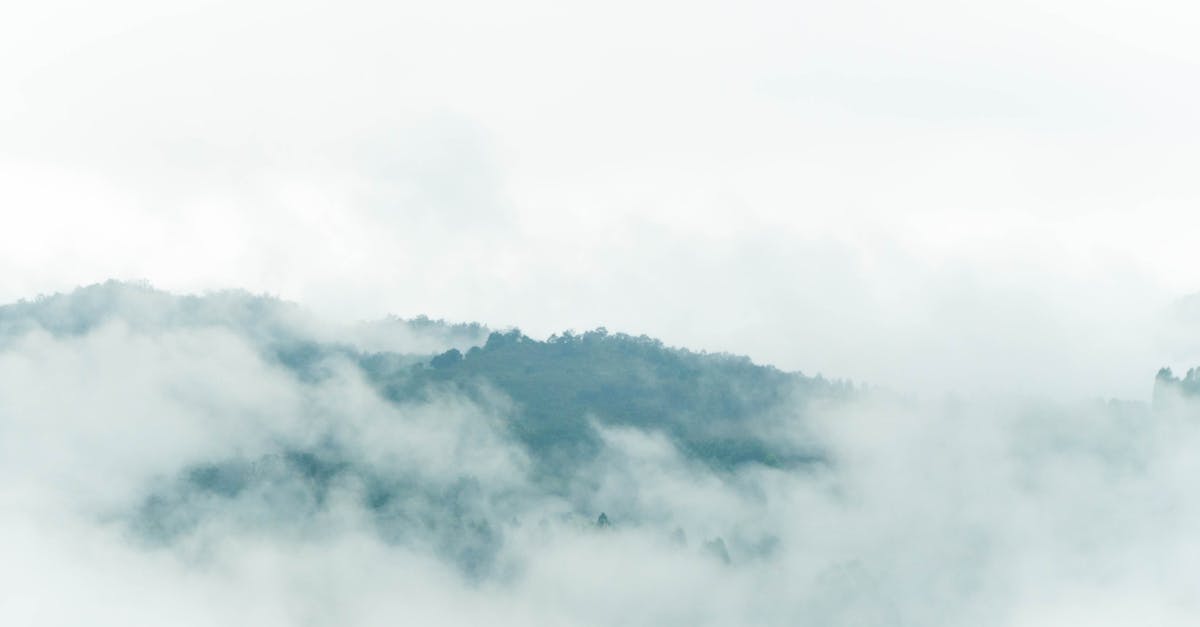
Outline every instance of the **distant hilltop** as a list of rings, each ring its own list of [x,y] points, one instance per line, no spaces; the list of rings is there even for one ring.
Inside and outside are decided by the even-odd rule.
[[[1200,397],[1200,368],[1190,368],[1182,378],[1175,376],[1171,368],[1165,367],[1160,369],[1156,375],[1153,394],[1153,404],[1155,409],[1167,409],[1178,405],[1182,400]]]

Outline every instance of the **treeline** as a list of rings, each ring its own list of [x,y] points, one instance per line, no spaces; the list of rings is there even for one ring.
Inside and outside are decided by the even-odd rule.
[[[1159,370],[1156,376],[1153,395],[1153,401],[1155,409],[1166,409],[1178,406],[1183,400],[1200,398],[1200,368],[1190,368],[1182,378],[1176,376],[1170,367],[1164,367]]]
[[[511,423],[511,431],[538,459],[556,468],[595,453],[599,444],[593,423],[637,428],[665,434],[687,454],[718,468],[731,468],[747,463],[786,466],[820,460],[820,450],[779,436],[772,427],[798,419],[812,400],[843,398],[855,391],[851,384],[815,378],[755,364],[745,357],[695,352],[663,346],[661,341],[644,336],[632,336],[599,328],[579,335],[569,331],[540,342],[515,330],[492,333],[483,346],[474,347],[463,353],[453,348],[399,374],[379,356],[367,356],[361,363],[389,400],[402,402],[448,388],[463,394],[480,394],[485,385],[498,389],[518,404]]]

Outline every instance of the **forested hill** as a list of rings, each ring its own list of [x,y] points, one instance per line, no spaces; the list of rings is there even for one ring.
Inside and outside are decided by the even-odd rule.
[[[565,333],[540,342],[515,331],[491,334],[484,345],[462,352],[453,348],[414,368],[404,377],[380,367],[379,356],[366,357],[362,362],[389,399],[400,401],[448,387],[469,393],[480,393],[482,385],[496,388],[516,403],[511,425],[513,434],[541,459],[558,463],[594,453],[597,444],[594,424],[633,427],[666,435],[688,455],[721,468],[752,462],[776,466],[802,463],[820,457],[816,446],[800,444],[780,432],[791,426],[810,400],[841,398],[853,391],[850,385],[757,365],[745,357],[702,353],[666,347],[656,339],[609,333],[603,328],[581,334]]]
[[[494,332],[479,324],[450,324],[425,318],[340,325],[319,321],[294,304],[237,291],[181,297],[140,285],[108,283],[0,308],[0,364],[16,375],[34,367],[75,381],[86,394],[61,401],[59,420],[97,426],[87,437],[108,436],[110,422],[121,439],[176,442],[173,454],[146,454],[146,471],[106,516],[126,523],[132,537],[156,545],[189,546],[219,529],[316,539],[350,519],[387,543],[426,550],[476,578],[506,571],[505,552],[547,526],[577,525],[585,529],[646,525],[673,539],[691,534],[723,563],[752,561],[770,555],[787,523],[770,530],[752,524],[760,494],[777,478],[828,477],[855,461],[839,454],[836,438],[823,438],[841,403],[866,395],[849,384],[753,364],[749,358],[669,347],[656,339],[597,330],[534,339],[514,330]],[[1084,425],[1107,425],[1096,450],[1107,452],[1154,435],[1141,421],[1126,421],[1119,406],[1087,413],[1087,422],[1054,421],[1013,431],[1022,463],[1036,464],[1041,454],[1060,460]],[[1166,369],[1158,376],[1158,395],[1179,408],[1200,386],[1200,370],[1178,379]],[[696,514],[691,489],[727,491]],[[0,414],[36,413],[42,403],[13,404],[0,396]],[[882,443],[870,451],[887,454],[892,446],[886,435],[871,436]],[[741,508],[751,513],[727,519],[722,512]],[[86,400],[110,394],[107,405]]]
[[[0,307],[0,341],[14,341],[36,331],[59,337],[82,336],[116,323],[134,334],[180,333],[213,328],[234,333],[270,362],[283,366],[304,383],[319,383],[332,359],[354,362],[389,401],[399,404],[421,403],[432,394],[459,393],[486,405],[485,393],[511,401],[511,410],[504,412],[508,431],[543,468],[560,475],[563,467],[594,457],[599,445],[597,425],[631,427],[666,436],[688,457],[717,468],[730,468],[751,462],[784,467],[820,458],[818,447],[801,436],[796,428],[807,404],[815,400],[841,398],[852,392],[851,386],[752,363],[748,358],[668,347],[658,340],[599,329],[580,334],[568,332],[540,341],[511,330],[499,334],[480,324],[451,324],[422,317],[410,320],[394,318],[341,326],[322,323],[298,306],[275,298],[234,290],[182,297],[141,284],[111,281]]]
[[[454,346],[466,348],[484,342],[489,330],[479,323],[453,324],[421,316],[411,319],[389,317],[378,320],[346,324],[332,324],[320,320],[298,305],[271,296],[254,294],[241,290],[221,290],[198,295],[176,295],[142,283],[111,281],[78,288],[70,292],[45,295],[0,306],[0,342],[18,339],[32,332],[44,332],[56,337],[80,336],[113,324],[121,325],[136,334],[176,333],[204,329],[220,329],[234,333],[261,350],[286,351],[302,345],[340,346],[363,351],[385,350],[410,354],[432,354]]]
[[[1176,376],[1170,368],[1164,367],[1156,375],[1153,394],[1153,402],[1156,409],[1165,410],[1178,406],[1186,399],[1193,399],[1200,398],[1200,368],[1190,368],[1182,378]]]
[[[139,393],[238,433],[259,435],[215,440],[203,455],[179,460],[175,470],[149,480],[134,511],[121,514],[139,539],[169,544],[219,526],[315,534],[336,499],[354,499],[374,529],[387,543],[423,545],[469,573],[482,574],[493,568],[509,530],[524,516],[571,516],[589,522],[606,510],[617,525],[674,514],[644,511],[635,492],[614,489],[610,481],[652,458],[669,467],[736,480],[741,470],[802,468],[827,458],[819,441],[806,431],[808,410],[817,402],[836,402],[854,393],[852,386],[754,364],[747,358],[667,347],[657,340],[598,330],[537,340],[513,330],[493,333],[480,324],[451,324],[425,318],[342,325],[321,322],[297,306],[272,298],[235,291],[180,297],[142,285],[112,282],[0,307],[0,349],[41,352],[64,350],[100,356],[81,360],[90,371],[147,375],[137,360],[171,359],[214,364],[211,370],[187,368],[142,381]],[[223,398],[256,399],[249,410],[237,403],[213,405]],[[743,550],[757,555],[766,545],[751,537]],[[214,374],[227,369],[244,374],[228,379]],[[197,384],[205,393],[179,394]]]

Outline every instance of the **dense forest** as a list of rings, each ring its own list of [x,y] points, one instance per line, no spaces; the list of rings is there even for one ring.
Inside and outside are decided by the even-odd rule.
[[[130,510],[114,515],[140,543],[153,547],[177,546],[215,526],[305,536],[318,533],[348,497],[363,512],[379,539],[398,546],[424,547],[471,578],[486,577],[503,568],[500,557],[512,534],[527,528],[528,516],[598,531],[652,523],[676,543],[700,529],[698,550],[723,564],[770,555],[778,543],[771,533],[731,529],[716,535],[703,519],[688,521],[641,499],[638,461],[629,458],[630,437],[650,455],[669,456],[671,467],[751,499],[760,487],[731,487],[766,472],[817,478],[839,470],[840,460],[808,426],[812,415],[880,396],[865,387],[756,364],[746,357],[673,348],[651,338],[597,329],[581,333],[567,331],[539,341],[514,329],[495,331],[479,323],[454,324],[422,317],[336,325],[318,321],[297,306],[269,297],[230,290],[201,296],[177,296],[137,284],[113,282],[0,307],[0,346],[15,350],[41,336],[76,343],[109,336],[118,343],[197,336],[218,344],[228,337],[253,354],[259,378],[282,381],[298,395],[296,403],[273,408],[272,422],[291,427],[271,432],[264,446],[230,445],[151,478]],[[1034,438],[1017,429],[1012,449],[1026,465],[1074,454],[1111,456],[1154,435],[1144,422],[1145,404],[1110,403],[1090,410],[1118,436],[1090,448],[1071,444],[1072,432]],[[1179,378],[1164,368],[1156,379],[1154,410],[1180,406],[1181,399],[1200,395],[1200,369]],[[172,394],[172,402],[208,402]]]
[[[518,405],[512,417],[511,431],[537,457],[558,466],[595,452],[596,443],[590,422],[659,431],[666,434],[690,456],[711,465],[727,468],[750,462],[782,467],[820,459],[817,448],[784,446],[769,431],[772,416],[780,411],[799,412],[807,401],[842,398],[854,391],[851,385],[755,365],[748,358],[668,348],[652,338],[609,333],[603,328],[580,334],[567,332],[539,342],[516,331],[490,333],[485,344],[462,352],[453,348],[403,372],[382,366],[388,355],[365,355],[360,361],[388,398],[400,403],[448,385],[469,395],[485,386],[497,388]]]
[[[581,520],[598,520],[592,476],[604,450],[603,428],[630,429],[667,440],[687,462],[721,474],[751,465],[781,469],[820,465],[826,461],[819,443],[795,429],[812,403],[835,403],[853,397],[854,385],[761,366],[744,357],[671,348],[654,339],[598,329],[579,334],[568,331],[539,341],[513,329],[496,333],[479,324],[452,324],[423,317],[407,320],[394,318],[337,328],[322,326],[295,306],[273,298],[232,291],[200,296],[176,296],[141,285],[112,282],[0,308],[0,339],[11,341],[35,331],[66,337],[78,336],[116,324],[144,333],[162,333],[180,329],[218,329],[244,339],[267,362],[305,386],[318,386],[352,368],[400,413],[448,398],[482,409],[498,421],[501,436],[517,445],[529,460],[528,479],[539,494],[564,500]],[[417,471],[398,471],[363,458],[336,423],[351,418],[335,416],[319,438],[282,439],[271,453],[250,457],[238,452],[189,467],[156,482],[129,524],[149,543],[170,542],[192,532],[209,518],[239,511],[245,525],[318,517],[331,491],[350,482],[360,486],[363,505],[373,514],[380,534],[400,543],[411,537],[435,538],[434,549],[469,572],[486,572],[502,540],[496,496],[480,488],[480,478],[466,471],[452,481],[430,481]],[[631,513],[617,513],[614,524],[630,523]]]

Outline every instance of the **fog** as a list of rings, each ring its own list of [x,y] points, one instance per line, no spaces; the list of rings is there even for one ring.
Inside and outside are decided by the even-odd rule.
[[[1194,255],[1198,91],[1188,77],[1200,55],[1194,34],[1200,14],[1189,2],[995,2],[973,8],[936,0],[893,6],[873,2],[623,3],[602,7],[513,3],[248,2],[92,3],[58,0],[13,7],[0,35],[0,216],[0,298],[9,301],[120,277],[184,292],[237,288],[280,295],[342,322],[419,314],[519,327],[536,336],[601,325],[686,346],[739,353],[792,370],[816,371],[936,395],[968,388],[1074,396],[1139,396],[1141,372],[1167,362],[1183,367],[1196,355],[1176,355],[1160,312],[1200,286]]]
[[[0,21],[0,556],[0,623],[15,625],[477,625],[1194,625],[1200,513],[1190,497],[1200,439],[1200,267],[1196,262],[1198,82],[1200,10],[1188,2],[775,2],[487,2],[45,0],[6,8]]]
[[[277,302],[235,294],[181,300],[146,287],[109,285],[4,309],[5,334],[0,359],[0,479],[4,601],[0,618],[5,624],[241,624],[274,625],[390,624],[719,625],[740,624],[927,625],[1190,624],[1196,612],[1195,582],[1200,574],[1200,511],[1190,498],[1200,432],[1193,400],[1167,389],[1154,407],[1143,401],[918,398],[881,390],[776,412],[783,434],[825,451],[822,463],[775,467],[752,462],[729,469],[709,467],[657,430],[596,424],[602,448],[561,470],[572,478],[562,491],[537,478],[531,455],[503,426],[523,410],[495,389],[465,396],[445,387],[404,401],[385,399],[353,361],[335,354],[320,359],[320,374],[271,357],[269,338],[288,332],[334,340],[356,333]],[[427,354],[432,337],[408,339],[411,354]],[[388,349],[404,352],[404,333]],[[178,311],[201,311],[181,323]]]

